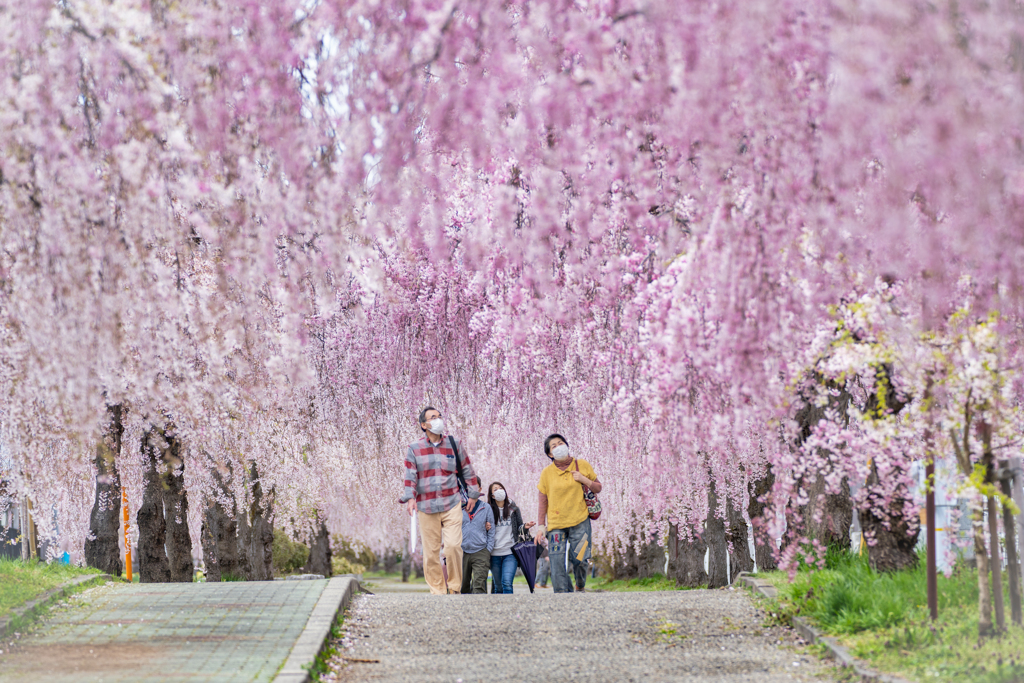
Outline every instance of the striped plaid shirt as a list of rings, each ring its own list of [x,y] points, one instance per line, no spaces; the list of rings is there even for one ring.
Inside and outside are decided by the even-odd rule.
[[[404,491],[399,500],[404,503],[415,497],[418,511],[428,514],[444,512],[461,504],[456,473],[456,459],[450,436],[444,436],[436,446],[426,438],[409,445],[405,461]],[[462,473],[467,485],[469,497],[475,499],[480,497],[480,485],[467,453],[460,446],[459,455],[462,467]]]

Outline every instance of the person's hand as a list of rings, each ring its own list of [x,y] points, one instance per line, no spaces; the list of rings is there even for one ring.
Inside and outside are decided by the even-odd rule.
[[[532,521],[531,522],[527,522],[523,525],[525,529],[529,529],[535,526],[536,522]]]
[[[485,530],[489,531],[490,530],[492,525],[491,524],[490,522],[485,522]]]
[[[572,474],[574,480],[577,482],[588,486],[593,483],[592,481],[583,475],[578,471],[574,471]]]
[[[545,529],[545,525],[536,525],[534,532],[534,537],[535,541],[539,539],[544,535]]]
[[[410,499],[407,503],[407,509],[410,516],[414,515],[416,511],[416,503],[415,499]]]

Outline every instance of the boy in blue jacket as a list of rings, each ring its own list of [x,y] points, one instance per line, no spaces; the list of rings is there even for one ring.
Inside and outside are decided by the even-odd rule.
[[[462,545],[463,557],[461,593],[486,593],[486,580],[490,566],[490,553],[493,549],[495,533],[493,514],[490,506],[481,502],[477,499],[470,499],[463,507],[462,536]]]

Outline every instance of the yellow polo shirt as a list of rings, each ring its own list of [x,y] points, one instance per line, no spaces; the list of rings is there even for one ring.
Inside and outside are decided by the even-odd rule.
[[[547,516],[547,529],[564,529],[572,527],[584,521],[589,516],[583,496],[583,486],[572,478],[572,473],[576,471],[577,465],[581,474],[591,480],[596,480],[597,476],[590,464],[581,459],[577,459],[563,472],[552,462],[542,471],[538,485],[539,491],[547,496],[548,501]]]

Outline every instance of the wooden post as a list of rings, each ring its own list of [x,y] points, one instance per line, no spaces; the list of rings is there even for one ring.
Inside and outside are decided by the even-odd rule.
[[[1010,466],[1014,474],[1014,478],[1011,482],[1012,490],[1012,497],[1020,512],[1017,516],[1017,528],[1021,551],[1018,555],[1018,566],[1021,570],[1018,576],[1019,581],[1019,585],[1024,586],[1024,562],[1020,556],[1024,554],[1024,459],[1018,457],[1010,458]]]
[[[990,537],[990,557],[992,585],[992,591],[994,602],[996,621],[996,632],[1001,633],[1005,631],[1005,617],[1001,576],[1001,562],[999,549],[998,528],[998,513],[995,498],[990,495],[987,500],[988,508],[988,522]]]
[[[937,600],[936,521],[935,494],[935,467],[933,458],[929,458],[926,465],[926,543],[927,597],[930,616],[933,621],[937,620],[938,614]]]
[[[1022,611],[1020,589],[1020,573],[1014,520],[1009,507],[1003,506],[1003,518],[1007,560],[1008,584],[1010,595],[1011,619],[1014,624],[1022,625]],[[1015,483],[1014,473],[1007,462],[1003,462],[1000,484],[1003,495],[1010,499]]]
[[[28,501],[27,497],[23,497],[19,507],[22,553],[21,560],[28,562],[31,558],[29,535],[30,531],[29,524]]]
[[[133,582],[132,567],[132,554],[130,532],[130,525],[128,501],[125,487],[122,484],[122,495],[123,517],[126,576],[128,583]]]
[[[28,546],[27,551],[28,559],[33,560],[38,558],[38,547],[36,529],[32,515],[33,506],[31,499],[25,497],[25,508],[26,512],[25,519],[26,524],[23,530],[23,538],[27,540]]]

